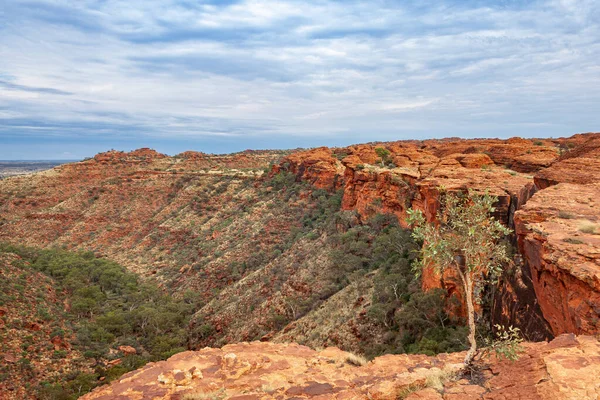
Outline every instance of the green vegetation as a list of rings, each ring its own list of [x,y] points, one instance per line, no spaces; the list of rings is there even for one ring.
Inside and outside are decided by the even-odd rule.
[[[498,199],[486,193],[481,195],[469,190],[468,195],[454,194],[447,194],[442,204],[442,210],[437,214],[438,224],[427,223],[422,213],[417,210],[410,210],[408,223],[414,227],[413,235],[415,239],[423,242],[422,257],[416,264],[418,274],[425,268],[432,267],[438,274],[442,273],[449,268],[459,276],[466,302],[469,330],[468,336],[470,347],[465,358],[465,366],[470,364],[477,350],[474,301],[480,301],[482,290],[486,283],[494,282],[501,274],[503,264],[509,261],[507,249],[501,241],[510,231],[499,222],[490,216]]]
[[[368,272],[373,271],[374,294],[367,315],[372,324],[376,325],[381,333],[379,340],[361,340],[361,351],[369,358],[389,353],[417,353],[433,355],[442,352],[459,351],[465,349],[465,328],[460,326],[461,321],[451,318],[445,311],[444,294],[442,290],[433,290],[423,293],[420,280],[412,271],[411,265],[417,253],[418,248],[409,231],[400,227],[395,216],[382,214],[377,214],[364,224],[352,228],[337,237],[338,247],[331,253],[336,265],[343,266],[343,277],[348,280],[365,279],[364,275]],[[369,324],[364,324],[364,337],[369,337]]]
[[[436,354],[440,352],[458,351],[466,348],[466,331],[461,321],[451,318],[445,311],[445,294],[440,290],[422,292],[420,279],[412,273],[411,264],[419,249],[409,231],[401,228],[396,217],[389,214],[376,214],[362,222],[356,212],[341,210],[342,191],[332,192],[316,189],[304,182],[298,182],[293,174],[282,172],[263,182],[265,187],[274,189],[262,195],[262,199],[269,199],[271,213],[282,216],[293,223],[289,231],[277,231],[276,236],[279,243],[269,248],[262,247],[266,236],[269,241],[274,232],[264,232],[256,252],[247,256],[246,260],[229,263],[230,275],[237,280],[256,271],[233,296],[219,296],[193,318],[189,342],[193,348],[224,345],[233,336],[243,334],[238,340],[257,340],[264,336],[276,334],[293,321],[316,312],[333,297],[350,286],[365,283],[374,290],[367,312],[357,323],[359,340],[348,339],[358,346],[353,350],[369,358],[388,353],[415,353]],[[337,324],[329,315],[315,315],[324,329],[297,332],[304,338],[292,338],[308,345],[321,345],[330,338],[327,326],[333,327]],[[290,290],[289,281],[297,271],[310,270],[313,260],[327,257],[314,281],[306,280],[311,290],[306,292]],[[218,331],[214,329],[213,315],[231,315],[231,320]],[[284,297],[276,308],[269,300],[277,292]],[[231,313],[232,304],[245,311]],[[247,292],[263,294],[246,297]],[[258,271],[268,264],[268,271]]]
[[[488,345],[487,350],[488,354],[494,353],[498,359],[506,359],[512,361],[516,361],[519,357],[519,353],[524,351],[521,345],[523,339],[519,328],[513,327],[512,326],[506,329],[500,325],[496,325],[496,336],[495,340],[487,340]]]
[[[379,147],[375,148],[375,150],[376,154],[380,157],[380,163],[382,167],[386,167],[394,168],[395,166],[390,156],[391,154],[389,150],[383,147]]]
[[[40,389],[40,398],[75,398],[95,387],[100,376],[106,376],[108,381],[118,378],[124,373],[138,368],[148,361],[161,360],[186,349],[186,327],[190,317],[197,307],[192,293],[185,293],[180,299],[169,296],[153,285],[140,282],[137,276],[115,262],[95,257],[93,253],[75,253],[62,250],[41,250],[5,244],[0,244],[0,252],[17,254],[23,258],[23,266],[46,274],[53,278],[57,285],[57,290],[66,293],[72,308],[63,317],[69,320],[77,337],[73,340],[74,347],[89,358],[102,359],[113,359],[109,351],[121,345],[129,345],[137,349],[139,355],[129,355],[122,358],[122,364],[105,369],[99,366],[93,374],[75,373],[64,377],[57,383],[46,383]],[[67,355],[63,350],[54,351],[53,359],[61,359]],[[62,330],[56,330],[52,336],[63,336]]]

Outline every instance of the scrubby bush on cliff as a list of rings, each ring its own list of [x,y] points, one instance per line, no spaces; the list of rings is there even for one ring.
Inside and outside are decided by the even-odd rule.
[[[509,261],[506,247],[501,243],[501,239],[509,233],[508,229],[490,215],[495,209],[497,198],[486,193],[481,195],[469,190],[468,195],[460,194],[447,194],[442,202],[441,210],[438,214],[436,223],[428,223],[420,210],[410,210],[408,222],[413,228],[413,238],[423,242],[420,261],[415,262],[417,274],[425,268],[432,268],[437,273],[442,275],[447,268],[459,276],[466,302],[469,331],[468,339],[471,346],[465,358],[465,365],[470,364],[477,350],[474,303],[479,299],[481,290],[486,282],[492,282],[500,275],[503,264]]]
[[[381,147],[378,147],[374,149],[376,153],[380,158],[380,162],[382,167],[388,166],[392,167],[396,167],[394,166],[391,160],[390,154],[391,154],[389,150],[385,148]]]

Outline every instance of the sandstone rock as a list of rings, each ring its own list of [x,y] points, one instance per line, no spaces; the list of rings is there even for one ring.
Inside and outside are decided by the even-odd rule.
[[[536,193],[523,208],[515,214],[515,225],[519,249],[530,269],[537,299],[545,318],[549,323],[555,335],[570,332],[581,334],[596,333],[600,331],[600,234],[600,202],[600,184],[582,185],[562,183]]]
[[[302,152],[294,153],[287,157],[282,161],[282,165],[286,166],[289,171],[297,175],[299,179],[312,183],[318,188],[331,189],[335,189],[339,187],[341,183],[341,177],[343,174],[343,167],[340,161],[335,158],[331,150],[326,147],[322,147]],[[276,173],[281,170],[281,166],[275,165],[272,173]]]
[[[70,344],[63,338],[59,336],[55,336],[50,339],[50,342],[54,345],[54,350],[58,351],[59,350],[70,350]]]
[[[118,349],[120,351],[125,355],[133,355],[137,354],[137,350],[133,347],[131,346],[119,346]]]
[[[259,342],[228,345],[220,349],[206,348],[196,352],[186,352],[178,354],[163,362],[151,363],[137,371],[125,375],[120,380],[86,395],[82,399],[97,399],[120,395],[123,399],[152,398],[167,399],[174,395],[210,393],[217,394],[222,387],[227,398],[248,398],[265,399],[288,398],[338,399],[360,399],[369,397],[375,399],[394,399],[398,391],[413,384],[425,382],[428,376],[435,373],[444,367],[451,369],[457,366],[462,354],[444,355],[440,357],[414,356],[383,357],[362,367],[352,366],[345,361],[349,354],[334,348],[329,348],[319,352],[294,344],[276,344]]]
[[[486,384],[490,392],[484,395],[484,399],[596,399],[600,394],[600,384],[597,379],[600,369],[600,364],[597,357],[600,350],[600,344],[596,338],[583,336],[576,339],[573,335],[563,335],[548,344],[525,344],[525,352],[517,362],[501,361],[493,364],[492,369],[494,375]]]
[[[35,322],[29,322],[31,323],[27,323],[25,327],[26,327],[26,329],[34,331],[38,331],[41,330],[41,326],[39,323]]]
[[[17,362],[18,358],[13,354],[9,353],[5,353],[3,357],[5,362],[9,363],[13,363]]]
[[[344,361],[348,354],[332,347],[319,352],[294,344],[277,344],[257,342],[228,345],[221,349],[206,348],[200,351],[180,353],[163,362],[152,363],[82,397],[83,400],[118,398],[122,400],[146,398],[161,399],[180,398],[187,394],[201,396],[225,396],[230,399],[383,399],[396,400],[400,394],[406,399],[416,400],[497,399],[597,399],[600,394],[600,343],[595,337],[564,335],[549,343],[526,343],[520,359],[515,362],[490,359],[491,365],[483,367],[489,378],[480,384],[474,384],[465,379],[455,379],[464,353],[460,353],[430,357],[419,355],[389,355],[377,358],[364,366],[352,366]],[[442,388],[434,385],[436,379],[449,379]]]
[[[560,183],[565,183],[588,184],[598,182],[600,175],[600,134],[586,135],[586,140],[578,146],[570,150],[561,156],[559,160],[547,168],[537,173],[535,177],[536,186],[541,189]]]
[[[432,388],[426,388],[412,393],[405,397],[405,400],[443,400],[442,396],[439,392]]]
[[[122,363],[122,359],[119,358],[117,359],[112,360],[107,363],[109,367],[120,365]]]

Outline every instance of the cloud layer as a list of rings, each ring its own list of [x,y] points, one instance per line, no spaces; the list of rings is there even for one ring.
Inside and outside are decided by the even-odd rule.
[[[290,147],[381,140],[451,136],[556,136],[599,129],[600,95],[600,4],[595,0],[515,1],[291,1],[257,0],[242,1],[148,0],[89,0],[67,1],[9,1],[0,12],[0,138],[6,145],[0,151],[0,158],[21,158],[39,151],[23,150],[35,143],[73,149],[73,154],[95,152],[112,143],[133,147],[149,144],[171,153],[188,148],[222,152],[261,147]]]

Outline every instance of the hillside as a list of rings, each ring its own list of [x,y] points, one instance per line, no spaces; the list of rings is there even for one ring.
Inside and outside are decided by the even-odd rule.
[[[334,346],[373,357],[388,353],[436,353],[464,349],[463,309],[459,287],[451,276],[438,277],[427,273],[418,281],[409,267],[417,247],[404,227],[407,208],[421,209],[433,221],[439,206],[440,190],[449,192],[470,189],[488,191],[499,199],[495,216],[512,229],[513,260],[497,291],[490,292],[482,326],[498,323],[519,326],[529,340],[541,340],[569,332],[587,336],[600,332],[600,212],[596,202],[600,191],[596,178],[600,175],[600,134],[584,134],[562,139],[453,139],[363,144],[344,148],[320,148],[303,151],[261,151],[219,156],[190,152],[171,157],[144,148],[128,153],[112,151],[78,163],[63,165],[43,173],[0,180],[0,242],[44,248],[92,251],[94,258],[116,261],[141,281],[190,306],[182,331],[188,350],[247,341],[297,342],[315,348]],[[136,345],[141,350],[152,349],[142,338]],[[117,341],[126,337],[117,333]]]
[[[65,316],[68,305],[65,294],[57,289],[56,281],[44,274],[30,269],[27,262],[14,253],[0,252],[0,335],[2,339],[0,377],[0,392],[2,399],[26,399],[44,382],[51,382],[70,374],[81,374],[82,378],[93,371],[93,362],[83,357],[81,352],[73,348],[70,343],[75,334],[69,321]]]

